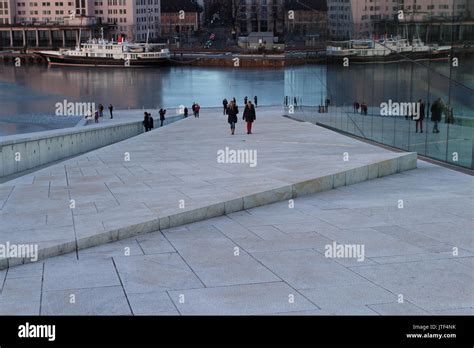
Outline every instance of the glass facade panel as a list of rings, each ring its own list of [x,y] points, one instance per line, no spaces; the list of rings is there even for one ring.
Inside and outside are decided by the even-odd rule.
[[[474,106],[474,9],[462,13],[452,12],[459,1],[432,0],[435,9],[428,7],[420,13],[408,13],[403,19],[383,13],[384,6],[366,10],[361,6],[362,0],[345,1],[344,11],[370,11],[366,25],[344,20],[340,23],[332,23],[330,8],[325,33],[318,36],[313,32],[313,38],[318,37],[317,43],[311,47],[303,44],[305,33],[289,29],[286,33],[300,49],[306,50],[306,55],[319,56],[325,59],[308,60],[302,73],[287,82],[294,91],[303,88],[301,101],[306,117],[319,124],[380,143],[467,168],[473,168]],[[309,88],[307,80],[312,79],[314,75],[318,76],[318,88]],[[449,5],[441,17],[436,4],[441,3]],[[406,12],[407,1],[393,4]],[[328,109],[321,113],[321,106],[326,105],[326,98],[330,100]],[[319,73],[323,65],[326,69],[324,74]],[[294,115],[298,118],[301,112],[297,109]],[[425,7],[427,1],[421,1],[420,6]],[[345,26],[347,30],[336,29]],[[314,93],[312,99],[307,93]],[[306,1],[310,6],[313,1]]]

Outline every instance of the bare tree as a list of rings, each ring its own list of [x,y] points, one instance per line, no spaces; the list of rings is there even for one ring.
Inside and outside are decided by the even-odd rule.
[[[238,22],[243,20],[247,21],[247,13],[246,8],[247,6],[245,1],[241,0],[232,0],[232,22],[234,29],[238,29],[237,24]]]

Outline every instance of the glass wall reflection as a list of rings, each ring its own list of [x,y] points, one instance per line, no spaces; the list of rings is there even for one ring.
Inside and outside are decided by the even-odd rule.
[[[329,25],[326,46],[340,47],[340,57],[327,56],[324,62],[317,63],[311,62],[301,68],[304,74],[285,74],[285,94],[298,89],[296,86],[303,86],[305,97],[293,111],[294,117],[329,127],[380,143],[467,168],[473,168],[474,104],[474,35],[471,11],[459,16],[459,2],[445,1],[454,14],[441,19],[437,15],[435,5],[432,13],[425,13],[422,19],[404,21],[387,19],[378,22],[356,41],[350,37],[332,42]],[[405,49],[390,53],[390,59],[377,57],[369,50],[388,46],[391,41]],[[319,74],[320,80],[312,77],[322,70],[321,66],[325,66],[325,75]],[[347,6],[354,6],[358,1],[349,1]],[[414,54],[417,49],[426,53]],[[402,3],[400,9],[407,10]],[[307,95],[310,90],[313,97]]]

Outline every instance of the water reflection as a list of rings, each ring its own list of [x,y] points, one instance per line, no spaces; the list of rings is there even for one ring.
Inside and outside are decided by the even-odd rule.
[[[54,114],[54,104],[65,99],[72,102],[93,102],[105,104],[111,103],[117,108],[149,108],[159,106],[170,108],[182,105],[191,105],[195,100],[203,106],[220,106],[222,99],[235,97],[240,102],[247,96],[259,95],[260,105],[271,105],[280,104],[283,97],[284,70],[260,70],[176,67],[155,69],[64,68],[24,67],[25,68],[0,67],[0,90],[2,107],[0,111],[0,117],[6,115],[37,114]]]

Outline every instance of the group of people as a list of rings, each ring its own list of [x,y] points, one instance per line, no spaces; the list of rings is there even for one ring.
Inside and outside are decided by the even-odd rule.
[[[230,125],[232,135],[236,134],[235,133],[236,124],[238,121],[239,108],[234,97],[229,103],[225,98],[223,102],[224,108],[224,114],[228,116],[228,122]],[[252,125],[256,118],[256,107],[246,96],[243,115],[243,119],[246,123],[247,134],[252,134]],[[154,120],[150,112],[144,112],[144,118],[142,122],[146,132],[151,131],[154,127]],[[195,118],[199,118],[199,114],[201,108],[199,104],[195,102],[192,106],[192,110]],[[167,110],[160,107],[159,113],[160,117],[160,127],[162,127],[166,118],[165,117]],[[184,118],[188,118],[188,108],[184,106],[183,112]],[[258,103],[257,97],[255,95],[254,101]]]
[[[453,123],[452,109],[447,109],[442,99],[443,98],[437,98],[433,103],[430,108],[431,114],[431,120],[433,123],[433,133],[440,133],[438,125],[442,118],[442,113],[445,112],[446,114],[446,123]],[[418,102],[419,106],[419,114],[415,121],[416,121],[415,132],[418,133],[418,132],[423,133],[423,122],[425,119],[426,114],[425,111],[425,104],[423,100],[419,98]],[[367,106],[364,102],[360,104],[357,101],[353,104],[354,112],[358,112],[360,108],[362,114],[367,116]],[[408,120],[410,116],[406,114],[405,118]]]
[[[99,119],[104,116],[104,106],[101,104],[99,104],[97,108],[97,110],[93,111],[94,119],[95,123],[99,123]],[[109,107],[108,107],[110,115],[110,119],[113,119],[113,109],[114,109],[112,104],[109,104]],[[91,113],[92,115],[92,112]]]
[[[224,98],[222,102],[223,108],[223,115],[227,115],[228,114],[227,111],[231,104],[234,103],[236,106],[236,101],[235,96],[230,102],[226,99],[228,98]],[[258,106],[258,97],[256,96],[255,95],[253,99],[254,101],[254,108],[257,108]],[[244,105],[246,106],[248,104],[249,100],[248,96],[245,96],[244,99]]]
[[[239,108],[234,97],[229,103],[226,98],[223,101],[223,114],[228,116],[228,122],[230,126],[231,134],[232,135],[236,134],[235,133],[236,124],[238,121]],[[252,134],[252,127],[253,123],[256,119],[256,108],[258,104],[258,99],[256,95],[254,98],[255,106],[246,96],[244,99],[244,110],[242,119],[246,122],[246,126],[247,134]]]
[[[200,110],[201,108],[199,104],[195,102],[194,102],[191,109],[192,109],[194,117],[197,118],[199,118]],[[183,113],[184,118],[187,118],[189,115],[189,110],[186,106],[185,108],[184,106]]]
[[[143,125],[145,129],[146,132],[151,131],[154,127],[154,120],[150,113],[146,112],[144,112],[144,116]]]
[[[154,120],[150,113],[146,112],[144,112],[144,118],[143,122],[142,122],[145,129],[145,132],[151,131],[154,127]],[[160,119],[160,127],[163,127],[167,110],[162,108],[161,107],[159,111]]]
[[[366,103],[365,102],[359,103],[357,100],[353,105],[354,112],[359,112],[359,108],[360,109],[360,113],[364,115],[367,115],[368,111],[368,107]]]
[[[154,120],[150,113],[146,112],[144,112],[144,119],[142,123],[145,129],[145,132],[151,131],[154,127]],[[159,112],[160,122],[160,127],[163,127],[166,116],[167,110],[162,108],[160,108],[158,114]],[[200,105],[198,103],[194,102],[192,106],[192,110],[195,118],[199,118],[200,109],[201,109]],[[188,117],[189,111],[187,107],[184,107],[183,112],[184,119]]]
[[[439,122],[441,122],[443,112],[446,112],[446,121],[447,123],[451,122],[449,113],[442,99],[443,98],[438,97],[433,103],[430,108],[431,114],[431,121],[433,121],[433,128],[432,133],[440,133],[438,126]],[[418,102],[419,106],[419,116],[416,120],[416,134],[420,129],[420,133],[423,133],[423,122],[425,118],[425,104],[423,100],[419,98]],[[407,114],[406,119],[409,118]]]

